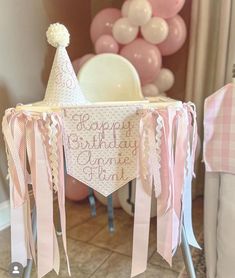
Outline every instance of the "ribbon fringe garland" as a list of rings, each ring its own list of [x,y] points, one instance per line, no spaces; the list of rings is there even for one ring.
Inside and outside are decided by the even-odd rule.
[[[58,275],[60,264],[58,243],[53,222],[53,191],[57,192],[62,232],[63,243],[68,266],[68,271],[70,276],[70,270],[67,252],[66,233],[64,178],[64,173],[62,116],[58,113],[44,113],[17,111],[13,109],[7,109],[3,120],[2,127],[6,144],[9,171],[11,206],[11,231],[12,261],[20,262],[25,268],[28,259],[33,259],[36,263],[36,249],[37,252],[38,277],[41,278],[54,269]],[[188,242],[191,246],[199,247],[193,232],[191,213],[191,187],[197,140],[197,128],[195,107],[191,102],[180,107],[170,107],[159,109],[146,109],[142,116],[139,127],[139,145],[137,159],[137,175],[133,246],[132,277],[144,272],[147,266],[152,186],[157,200],[157,251],[171,266],[172,257],[181,241],[181,232],[184,225]],[[33,240],[30,205],[28,187],[30,177],[36,206],[37,226],[37,249]],[[27,161],[30,168],[30,175],[27,170]]]
[[[157,252],[172,266],[172,258],[177,248],[181,242],[182,225],[184,224],[187,240],[189,244],[195,247],[200,248],[193,233],[191,211],[191,187],[195,154],[197,143],[197,127],[195,106],[191,103],[186,103],[181,108],[169,107],[162,109],[154,109],[146,110],[140,122],[140,135],[138,159],[138,174],[136,186],[136,193],[133,246],[132,267],[132,271],[131,276],[133,277],[145,271],[147,267],[148,249],[152,187],[154,185],[155,196],[157,199]]]
[[[36,262],[35,248],[37,252],[38,277],[41,278],[54,269],[57,274],[59,273],[60,263],[59,249],[55,229],[53,222],[53,190],[57,193],[62,233],[62,239],[68,266],[68,271],[70,276],[70,270],[67,252],[66,237],[65,201],[64,182],[64,169],[61,116],[55,113],[17,112],[15,109],[7,109],[2,124],[2,128],[5,140],[8,160],[10,187],[11,209],[11,249],[12,262],[19,262],[25,267],[27,264],[27,259],[32,259]],[[27,169],[27,160],[30,168],[32,185],[36,208],[37,230],[37,249],[33,240],[31,220],[31,213],[28,190],[29,176]]]

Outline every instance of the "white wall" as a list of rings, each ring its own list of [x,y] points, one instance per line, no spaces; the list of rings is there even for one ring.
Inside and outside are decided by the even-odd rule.
[[[47,81],[50,67],[52,62],[54,51],[47,43],[45,37],[45,31],[47,30],[48,24],[59,21],[67,26],[71,35],[71,45],[68,49],[72,59],[80,56],[91,51],[89,37],[90,13],[90,2],[87,0],[9,0],[0,2],[0,120],[6,108],[11,107],[19,103],[28,103],[42,99],[44,95],[45,85]],[[7,171],[4,146],[1,133],[0,136],[0,203],[8,198],[8,194],[7,183],[5,179]]]
[[[48,19],[40,1],[10,0],[1,2],[0,15],[0,32],[1,36],[0,53],[0,108],[1,118],[5,109],[14,105],[19,102],[30,102],[39,99],[43,96],[43,91],[42,74],[44,67],[45,55],[47,51],[47,46],[44,37],[45,30],[48,24]],[[0,143],[0,201],[7,199],[7,188],[5,179],[6,173],[6,166],[4,145],[1,136]]]

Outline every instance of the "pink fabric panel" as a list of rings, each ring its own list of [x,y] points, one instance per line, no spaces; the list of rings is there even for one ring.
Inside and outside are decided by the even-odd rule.
[[[232,84],[228,84],[210,96],[205,100],[204,111],[204,160],[207,172],[225,172],[235,174],[235,105],[234,107],[235,102],[234,85]]]

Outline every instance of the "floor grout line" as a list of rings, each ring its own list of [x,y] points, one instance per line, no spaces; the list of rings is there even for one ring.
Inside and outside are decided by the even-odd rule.
[[[115,253],[113,252],[112,252],[107,256],[106,260],[105,258],[104,260],[94,271],[88,278],[91,278],[102,266],[102,265],[106,264],[104,263],[108,261],[108,260],[112,255],[113,254]]]
[[[180,272],[178,276],[178,278],[181,278],[183,274],[186,269],[185,266],[184,266]]]
[[[77,239],[71,239],[77,242],[85,243],[91,246],[102,249],[102,250],[107,251],[114,253],[116,253],[123,256],[130,258],[132,257],[132,255],[128,255],[116,250],[111,249],[101,246],[95,244],[88,241],[89,242],[85,242],[81,240]]]
[[[82,240],[72,236],[67,235],[67,238],[75,242],[79,242],[95,248],[100,249],[99,253],[103,250],[107,252],[106,256],[97,264],[99,265],[94,268],[90,270],[93,272],[88,274],[87,277],[90,278],[94,277],[97,272],[102,268],[112,255],[119,255],[126,258],[131,259],[132,255],[128,255],[127,252],[123,253],[110,248],[108,244],[104,244],[107,246],[100,246],[99,241],[95,242],[94,238],[97,237],[106,227],[108,230],[108,223],[100,225],[96,223],[91,223],[96,218],[89,214],[88,217],[79,223],[73,225],[67,229],[68,234],[72,230],[87,223],[90,223],[96,225],[98,229],[88,240]],[[178,278],[184,273],[185,266],[182,266],[182,269],[179,270],[173,269],[163,265],[150,262],[154,255],[157,250],[154,250],[148,259],[148,264],[156,268],[164,269],[163,271],[167,270],[171,270],[172,272],[176,273]],[[97,215],[96,217],[100,217],[99,222],[100,223],[104,222],[104,216],[106,219],[106,212],[102,209]],[[76,218],[76,211],[81,209],[71,205],[70,204],[68,210],[73,210]],[[7,274],[9,273],[9,270],[2,267],[0,267],[0,270]],[[198,232],[197,238],[200,238],[203,232],[201,228],[199,234]],[[197,249],[193,248],[191,251],[193,256]],[[122,215],[118,215],[118,219],[123,219]],[[78,220],[80,215],[77,215]],[[86,210],[85,215],[88,214]],[[127,259],[122,258],[126,261]],[[105,241],[106,243],[109,241]],[[102,245],[102,240],[101,243]]]
[[[128,255],[115,250],[103,247],[92,243],[88,241],[86,242],[83,241],[78,239],[74,239],[72,237],[72,240],[74,240],[74,241],[88,244],[90,246],[101,249],[110,253],[107,257],[96,269],[88,278],[91,278],[100,268],[111,256],[111,255],[115,254],[119,255],[129,258],[133,257],[131,256],[133,255]]]
[[[95,218],[97,216],[93,216],[91,215],[90,217],[83,221],[79,223],[73,225],[66,230],[68,231],[75,228],[80,225],[84,224],[91,220]],[[98,215],[100,216],[103,214]]]
[[[148,259],[150,262],[151,259],[154,255],[157,250],[157,246],[156,248],[153,252],[151,256],[150,255]]]
[[[97,217],[97,215],[95,216],[90,215],[87,219],[79,223],[77,223],[68,228],[67,227],[67,231],[69,231],[75,228],[80,225],[82,225]],[[103,215],[105,215],[107,219],[107,225],[108,227],[108,223],[107,212],[102,212],[100,215],[99,213],[99,217]],[[106,225],[102,226],[105,227],[105,226]],[[115,222],[115,219],[114,220]]]
[[[0,267],[0,271],[1,270],[7,273],[10,271],[5,269],[6,268]]]
[[[179,271],[178,271],[174,269],[163,265],[151,263],[152,262],[148,262],[148,264],[155,267],[159,267],[166,270],[169,270],[175,273],[179,274],[181,270]]]
[[[80,241],[86,243],[90,242],[93,238],[97,236],[105,227],[107,225],[102,226],[104,227],[100,227],[100,228],[97,232],[97,233],[87,240],[84,240],[84,241],[80,239],[81,240],[77,239],[74,235],[74,237],[68,234],[67,237],[71,239]]]

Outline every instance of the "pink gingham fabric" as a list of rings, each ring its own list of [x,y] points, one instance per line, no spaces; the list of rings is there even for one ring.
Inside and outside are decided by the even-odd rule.
[[[222,88],[210,96],[205,100],[204,109],[204,160],[207,173],[208,172],[225,172],[235,174],[235,85],[231,83],[226,85]]]

